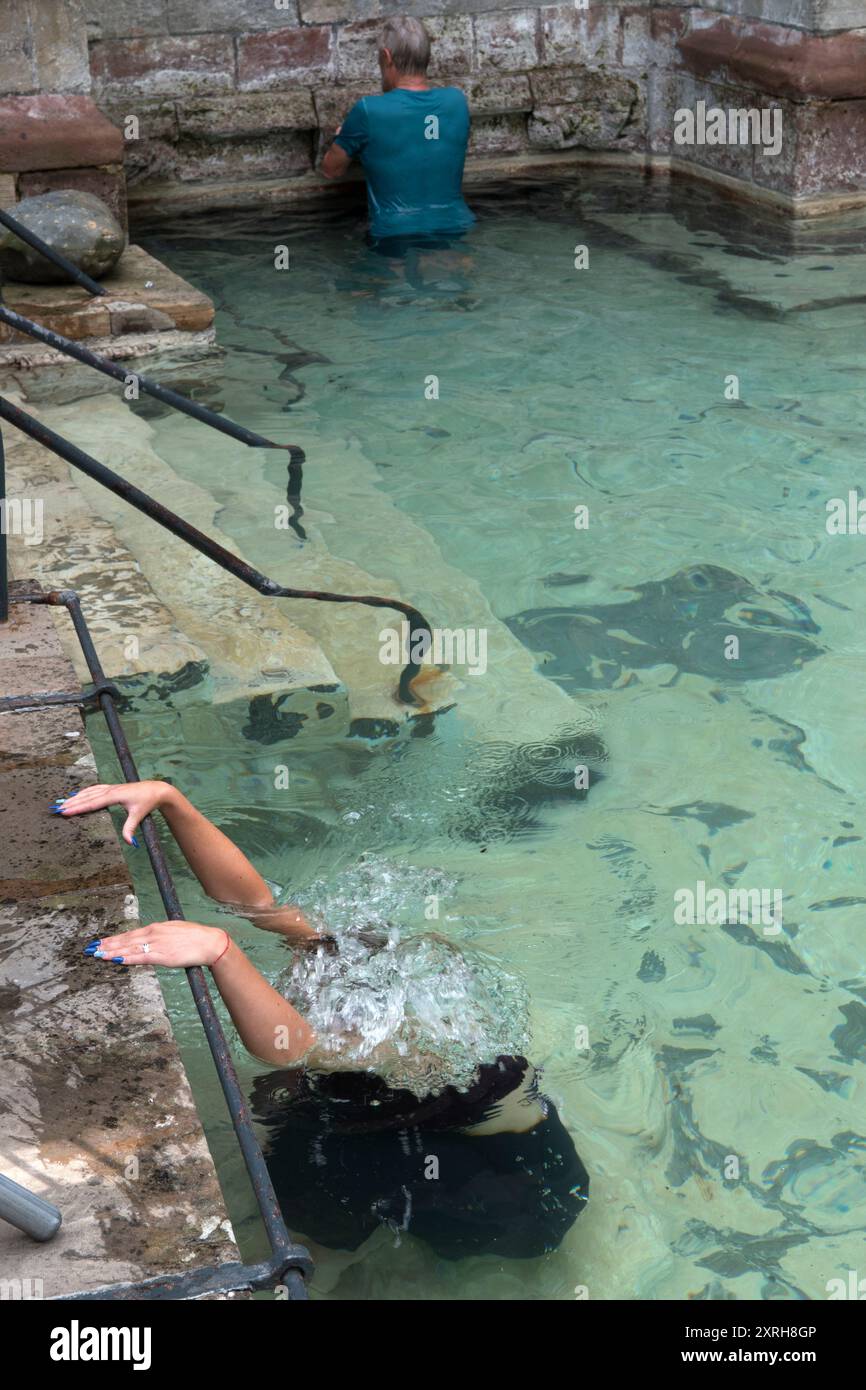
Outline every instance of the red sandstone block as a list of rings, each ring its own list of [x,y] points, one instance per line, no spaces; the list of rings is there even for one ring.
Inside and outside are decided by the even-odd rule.
[[[201,93],[233,88],[235,67],[233,41],[229,35],[218,34],[173,37],[113,40],[96,43],[91,50],[91,69],[95,84],[101,92],[112,93],[112,89],[124,88],[144,97],[164,94]]]
[[[245,90],[279,87],[313,76],[326,76],[331,66],[332,52],[332,32],[328,26],[319,26],[279,30],[242,36],[238,41],[238,86]]]
[[[809,105],[797,112],[801,125],[798,142],[796,172],[796,192],[798,197],[813,197],[822,194],[858,192],[866,188],[866,100],[856,100]]]
[[[719,78],[742,82],[770,95],[790,97],[795,100],[815,99],[834,100],[866,97],[866,34],[855,32],[824,36],[785,26],[724,17],[697,10],[692,16],[691,30],[678,41],[678,48],[687,67],[699,77]]]
[[[8,173],[118,163],[123,159],[123,140],[121,132],[99,111],[89,97],[78,95],[40,95],[13,97],[0,100],[0,171]]]

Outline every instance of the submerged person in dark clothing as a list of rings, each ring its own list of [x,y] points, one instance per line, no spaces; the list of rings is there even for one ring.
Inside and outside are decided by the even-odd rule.
[[[121,805],[128,811],[123,833],[129,842],[144,816],[159,808],[204,891],[264,929],[277,932],[298,950],[283,992],[268,983],[224,928],[186,922],[157,922],[92,943],[84,949],[94,958],[127,965],[208,966],[245,1047],[259,1060],[278,1070],[258,1079],[252,1104],[270,1136],[268,1162],[287,1223],[331,1250],[355,1251],[382,1226],[416,1235],[447,1259],[487,1253],[510,1258],[537,1256],[556,1248],[587,1202],[588,1176],[553,1105],[539,1093],[536,1070],[520,1055],[475,1056],[461,1082],[449,1082],[436,1046],[454,1037],[465,1050],[497,1008],[497,987],[472,997],[472,986],[490,967],[476,966],[447,939],[430,932],[398,944],[366,935],[340,941],[316,931],[299,908],[276,905],[269,887],[238,848],[170,784],[154,781],[91,788],[55,804],[56,814],[69,816]],[[377,979],[401,981],[408,978],[401,1028],[379,1018]],[[372,957],[380,971],[358,983],[356,963]],[[417,1023],[426,998],[433,1022],[426,1030]],[[335,999],[343,1029],[330,1027]],[[309,1004],[306,1018],[286,995]],[[365,1037],[364,1018],[373,1018],[372,1038]],[[420,979],[427,994],[411,991]],[[318,1001],[329,990],[327,1010]]]

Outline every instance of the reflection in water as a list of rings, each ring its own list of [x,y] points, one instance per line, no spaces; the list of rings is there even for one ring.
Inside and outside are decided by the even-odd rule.
[[[717,566],[705,564],[677,572],[668,580],[632,586],[637,597],[624,603],[538,609],[521,613],[508,621],[513,631],[534,650],[544,654],[543,667],[547,675],[573,690],[617,685],[628,671],[666,665],[719,680],[742,681],[770,678],[794,671],[820,655],[822,648],[811,638],[820,631],[805,604],[790,595],[772,591],[762,592],[741,577]],[[736,656],[726,655],[726,645],[731,634],[739,638]]]

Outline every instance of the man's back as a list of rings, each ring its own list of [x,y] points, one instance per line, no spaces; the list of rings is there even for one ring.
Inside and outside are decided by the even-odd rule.
[[[363,98],[350,111],[335,142],[350,156],[361,159],[367,179],[371,235],[376,239],[396,236],[433,235],[466,230],[475,220],[462,198],[461,186],[469,127],[469,111],[464,93],[453,87],[418,90],[399,87]]]

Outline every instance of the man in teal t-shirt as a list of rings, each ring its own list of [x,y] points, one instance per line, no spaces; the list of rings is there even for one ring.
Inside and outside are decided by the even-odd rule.
[[[383,93],[364,97],[352,107],[322,163],[322,171],[328,179],[343,176],[356,156],[362,164],[367,178],[370,237],[374,243],[406,238],[435,241],[467,230],[475,220],[462,197],[461,186],[470,122],[466,96],[457,87],[431,88],[426,73],[430,55],[430,40],[421,22],[404,16],[386,23],[379,54]]]

